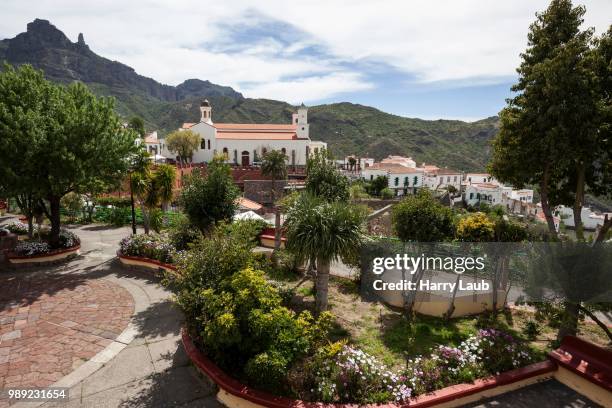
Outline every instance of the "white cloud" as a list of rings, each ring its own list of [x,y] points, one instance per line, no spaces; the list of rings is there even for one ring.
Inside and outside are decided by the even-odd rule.
[[[367,82],[366,62],[384,63],[422,83],[458,84],[465,85],[496,82],[514,75],[521,51],[525,48],[528,25],[534,20],[534,13],[547,7],[548,0],[516,0],[504,2],[485,0],[426,0],[417,1],[395,0],[378,1],[366,0],[233,0],[229,1],[179,0],[171,2],[160,0],[84,2],[80,0],[44,0],[40,1],[4,0],[0,20],[0,38],[11,37],[25,29],[26,23],[36,18],[47,18],[73,40],[82,32],[93,51],[131,66],[138,72],[168,84],[176,84],[188,78],[199,78],[234,87],[252,97],[264,97],[294,101],[322,99],[339,93],[370,89],[373,85]],[[245,44],[236,44],[228,32],[269,23],[271,20],[285,23],[303,36],[288,46],[273,38],[241,39]],[[586,24],[603,31],[610,22],[612,3],[608,0],[584,0],[587,7]],[[314,46],[325,51],[322,56],[309,55],[304,49]]]
[[[266,83],[260,83],[253,86],[244,88],[244,92],[249,95],[257,95],[262,98],[279,99],[295,104],[323,99],[345,92],[366,90],[371,89],[373,85],[363,80],[360,74],[353,73],[332,73],[327,75],[307,77],[294,80],[283,80]]]

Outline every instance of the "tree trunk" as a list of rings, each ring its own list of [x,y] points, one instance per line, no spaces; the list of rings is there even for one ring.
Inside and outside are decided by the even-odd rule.
[[[316,292],[316,304],[316,313],[319,314],[327,310],[328,306],[328,290],[329,280],[330,262],[319,259],[318,258],[317,265]]]
[[[130,190],[131,214],[132,235],[136,235],[137,232],[136,227],[135,203],[133,191],[132,186],[133,181],[132,179],[132,175],[130,172],[130,184],[129,182]]]
[[[581,214],[584,201],[585,177],[585,163],[580,163],[577,167],[577,179],[575,199],[573,209],[574,225],[576,236],[577,241],[583,241],[584,239],[583,223],[582,221]]]
[[[579,304],[574,302],[566,301],[564,304],[563,318],[562,319],[561,326],[558,332],[557,339],[560,343],[565,336],[570,335],[574,336],[577,334],[579,313],[580,308]]]
[[[548,226],[549,231],[552,237],[556,240],[558,236],[554,223],[554,219],[552,213],[549,203],[548,194],[548,187],[550,175],[548,165],[544,171],[543,178],[540,184],[540,189],[542,209]]]
[[[30,214],[28,215],[26,215],[28,226],[28,238],[31,239],[33,238],[34,228],[33,220],[33,216]]]
[[[416,296],[419,290],[410,291],[406,299],[406,303],[404,308],[406,317],[409,317],[412,313],[416,299]],[[422,268],[412,275],[411,281],[418,287],[419,283],[423,276],[425,271]]]
[[[150,230],[149,221],[149,219],[146,207],[143,202],[140,205],[141,209],[145,234],[149,234]]]
[[[444,316],[445,319],[447,320],[451,318],[454,312],[455,308],[454,304],[455,302],[456,295],[458,288],[460,279],[462,275],[461,274],[457,274],[457,276],[454,289],[451,298],[449,302],[448,308]]]
[[[611,342],[612,340],[612,333],[605,323],[602,322],[595,314],[585,307],[581,305],[579,305],[579,309],[582,311],[594,321],[606,334],[610,340]]]
[[[52,248],[58,248],[60,245],[60,237],[59,239],[61,222],[60,219],[60,203],[61,197],[57,196],[49,196],[48,198],[50,210],[50,219],[51,225],[50,238],[49,243]]]
[[[609,218],[607,214],[606,214],[604,219],[604,223],[603,224],[599,230],[598,234],[593,244],[594,245],[603,242],[608,232],[612,226],[612,218]]]
[[[279,206],[275,206],[275,244],[274,251],[276,251],[280,250],[281,242],[281,215]]]

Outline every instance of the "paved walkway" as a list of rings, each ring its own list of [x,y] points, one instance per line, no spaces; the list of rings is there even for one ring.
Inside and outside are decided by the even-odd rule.
[[[464,406],[463,408],[530,408],[534,407],[543,408],[603,408],[597,404],[566,386],[555,380],[549,380],[535,384],[488,399]]]
[[[183,320],[182,313],[174,308],[169,299],[170,294],[148,273],[124,270],[114,256],[119,240],[130,233],[129,228],[112,228],[100,226],[85,226],[74,229],[82,240],[81,256],[67,264],[36,270],[0,272],[0,285],[3,289],[0,301],[0,318],[9,317],[2,325],[3,335],[20,330],[20,337],[6,340],[12,342],[9,353],[16,347],[21,357],[39,368],[42,359],[48,358],[62,369],[51,376],[45,377],[51,386],[66,387],[70,389],[70,400],[66,402],[20,402],[10,407],[97,407],[220,407],[215,398],[214,385],[199,375],[191,365],[180,344],[180,328]],[[48,324],[59,332],[41,341],[40,331],[50,330]],[[36,323],[33,327],[41,327],[29,330],[19,328],[37,319],[48,323]],[[23,342],[29,338],[40,342],[37,347],[29,347]],[[8,282],[19,290],[4,291],[3,282]],[[27,282],[20,285],[14,282]]]

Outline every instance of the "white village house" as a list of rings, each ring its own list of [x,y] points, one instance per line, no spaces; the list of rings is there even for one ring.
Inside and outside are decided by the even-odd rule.
[[[212,107],[208,100],[203,100],[200,107],[201,117],[199,123],[184,123],[181,129],[185,130],[189,129],[200,136],[200,145],[193,155],[193,162],[210,162],[216,154],[224,154],[227,163],[248,166],[259,161],[264,153],[271,150],[280,150],[288,157],[287,165],[305,166],[307,158],[313,152],[327,148],[327,144],[323,142],[311,141],[309,134],[309,125],[307,119],[307,108],[302,104],[293,115],[291,124],[255,124],[213,123],[212,118]],[[176,155],[168,150],[163,139],[160,139],[161,151],[163,156],[173,159]]]
[[[460,191],[462,179],[463,177],[462,172],[429,165],[424,165],[421,167],[424,171],[424,186],[425,186],[433,190],[439,189],[443,190],[452,185],[457,191]]]
[[[503,188],[499,184],[487,183],[474,183],[465,185],[464,200],[468,206],[476,206],[482,203],[487,204],[492,206],[502,204],[502,194]]]
[[[361,172],[361,177],[366,180],[372,180],[379,176],[387,177],[388,181],[388,188],[392,190],[396,196],[416,193],[418,188],[423,187],[423,182],[424,172],[421,168],[416,168],[416,163],[410,158],[406,158],[399,156],[389,156],[389,157],[362,169]]]

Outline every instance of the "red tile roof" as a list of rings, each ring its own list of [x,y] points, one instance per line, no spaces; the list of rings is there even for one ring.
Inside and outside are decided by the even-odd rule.
[[[252,210],[257,211],[264,207],[260,204],[256,202],[243,197],[239,197],[236,201],[239,206]]]
[[[249,140],[293,140],[298,138],[295,132],[252,132],[244,131],[240,132],[232,131],[217,131],[217,139],[226,139]]]
[[[365,170],[377,170],[388,171],[394,174],[403,174],[418,173],[422,173],[423,171],[422,169],[404,166],[399,164],[391,163],[376,163],[364,169]]]

